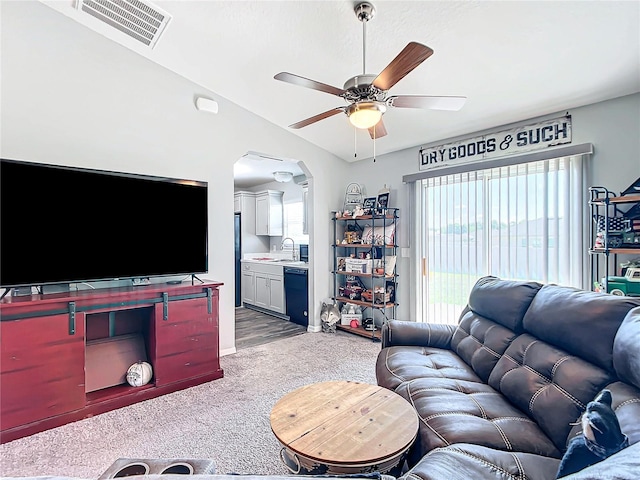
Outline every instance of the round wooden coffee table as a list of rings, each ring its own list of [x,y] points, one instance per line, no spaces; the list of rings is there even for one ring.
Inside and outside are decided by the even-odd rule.
[[[403,398],[391,391],[374,385],[348,381],[328,381],[302,387],[282,397],[271,410],[270,420],[272,431],[283,446],[281,453],[282,460],[293,473],[318,474],[347,474],[373,472],[387,473],[399,465],[406,452],[415,440],[418,430],[418,418],[412,406]]]

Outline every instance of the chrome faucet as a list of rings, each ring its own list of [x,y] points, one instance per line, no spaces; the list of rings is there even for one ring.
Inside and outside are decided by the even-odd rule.
[[[284,250],[284,247],[286,240],[290,240],[292,244],[292,260],[296,260],[295,244],[294,240],[290,237],[285,237],[282,241],[281,246],[281,250]]]

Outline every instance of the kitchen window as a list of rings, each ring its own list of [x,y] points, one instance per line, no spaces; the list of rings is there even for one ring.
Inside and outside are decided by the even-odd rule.
[[[292,238],[295,242],[296,246],[302,244],[309,244],[309,236],[304,233],[304,203],[300,200],[299,202],[285,203],[284,206],[284,231],[283,238],[288,237]],[[290,242],[287,242],[285,246],[285,250],[291,248]]]

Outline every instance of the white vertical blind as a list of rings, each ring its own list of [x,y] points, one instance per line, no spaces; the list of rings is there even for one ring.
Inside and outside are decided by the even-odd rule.
[[[583,287],[585,249],[583,220],[586,204],[584,197],[583,156],[572,156],[429,178],[421,181],[422,189],[421,206],[423,218],[423,257],[427,266],[422,287],[424,321],[439,323],[457,323],[459,315],[466,304],[470,290],[478,278],[485,275],[492,275],[506,279],[533,280],[541,282]]]

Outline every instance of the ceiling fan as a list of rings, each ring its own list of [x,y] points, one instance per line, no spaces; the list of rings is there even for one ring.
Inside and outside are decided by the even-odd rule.
[[[388,134],[381,118],[388,108],[417,108],[455,111],[460,109],[466,101],[466,96],[441,96],[403,95],[387,96],[388,90],[434,53],[431,48],[416,42],[410,42],[387,66],[379,75],[366,74],[366,24],[375,14],[375,8],[370,2],[357,3],[354,9],[357,19],[363,23],[363,73],[347,80],[342,89],[287,72],[279,73],[273,77],[278,80],[342,97],[350,104],[337,107],[288,126],[296,130],[342,112],[346,113],[351,123],[357,128],[368,129],[372,138],[379,138]]]

